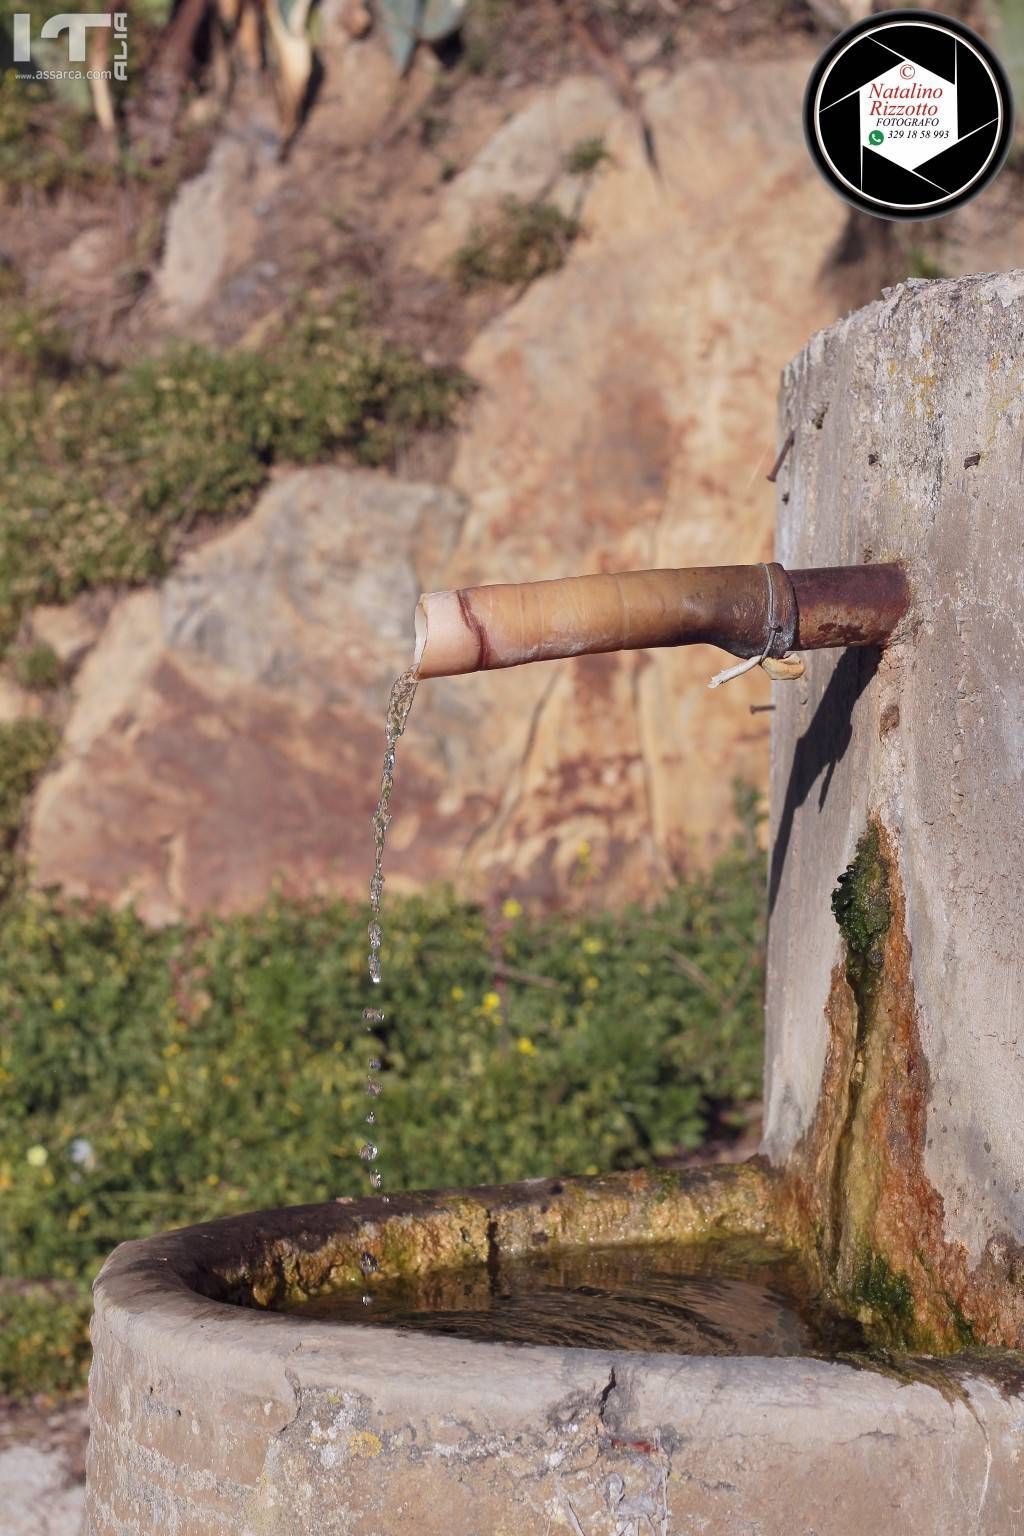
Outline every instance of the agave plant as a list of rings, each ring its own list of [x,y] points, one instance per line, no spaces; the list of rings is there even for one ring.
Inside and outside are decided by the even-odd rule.
[[[313,75],[314,55],[308,31],[308,20],[313,0],[263,0],[263,9],[275,67],[275,84],[283,144],[289,143],[301,122]]]
[[[376,0],[382,27],[399,74],[407,73],[420,42],[437,43],[455,34],[462,25],[467,6],[467,0]]]

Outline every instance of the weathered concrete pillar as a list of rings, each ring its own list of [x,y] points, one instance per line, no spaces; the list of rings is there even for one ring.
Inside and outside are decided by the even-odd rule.
[[[826,1267],[844,1290],[889,1320],[895,1337],[917,1344],[1021,1343],[1024,1338],[1024,693],[1024,271],[949,281],[911,282],[815,337],[784,373],[779,440],[794,431],[794,445],[779,479],[778,557],[788,568],[898,559],[906,560],[916,595],[912,628],[884,657],[858,651],[813,653],[802,682],[777,687],[773,750],[766,1152],[790,1171],[793,1195]]]

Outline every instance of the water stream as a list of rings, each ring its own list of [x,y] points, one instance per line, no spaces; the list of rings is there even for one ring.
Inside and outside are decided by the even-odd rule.
[[[794,1256],[769,1245],[730,1240],[688,1244],[662,1243],[507,1256],[460,1270],[429,1271],[411,1278],[382,1277],[378,1259],[368,1250],[359,1255],[363,1281],[289,1308],[294,1314],[345,1324],[359,1321],[471,1340],[707,1355],[823,1355],[827,1357],[863,1347],[860,1326],[833,1313],[815,1294]],[[382,985],[384,862],[399,739],[405,730],[418,688],[416,667],[404,671],[391,686],[385,717],[386,742],[378,800],[372,819],[374,858],[369,888],[368,973],[372,990]],[[380,1167],[378,1108],[382,1094],[380,1045],[367,1057],[365,1135],[359,1150],[373,1194],[388,1205]],[[379,1006],[366,1006],[361,1014],[367,1036],[379,1036],[386,1015]]]
[[[395,774],[397,743],[405,728],[417,690],[418,674],[415,667],[402,673],[392,685],[385,713],[386,744],[378,801],[371,821],[374,847],[374,864],[369,886],[370,914],[368,929],[368,971],[371,984],[378,988],[382,980],[382,940],[381,907],[384,885],[383,863],[390,817],[390,804]],[[379,1075],[382,1064],[377,1054],[367,1059],[366,1093],[371,1103],[364,1121],[369,1129],[359,1155],[368,1168],[371,1190],[380,1192],[383,1180],[377,1165],[379,1154],[376,1107],[383,1090]],[[380,1008],[371,1006],[363,1010],[362,1017],[367,1035],[375,1034],[386,1017]],[[362,1262],[364,1274],[368,1276],[378,1267],[372,1255],[364,1254]],[[372,1305],[373,1296],[362,1295],[363,1306]]]
[[[792,1255],[737,1240],[689,1245],[666,1243],[534,1255],[403,1279],[381,1277],[377,1258],[369,1251],[361,1253],[362,1284],[310,1300],[295,1309],[297,1314],[341,1323],[361,1321],[476,1340],[712,1355],[832,1354],[859,1347],[861,1330],[822,1308]],[[378,801],[372,818],[374,859],[369,888],[368,973],[373,990],[382,983],[384,861],[399,739],[404,732],[416,694],[418,675],[413,667],[394,680],[385,715],[386,743]],[[359,1151],[373,1192],[387,1205],[379,1163],[378,1108],[382,1092],[380,1056],[367,1056],[365,1136]],[[367,1006],[361,1014],[367,1036],[378,1036],[386,1015],[379,1006]]]

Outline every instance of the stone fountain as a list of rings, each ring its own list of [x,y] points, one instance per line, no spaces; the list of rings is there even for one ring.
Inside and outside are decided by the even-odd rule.
[[[87,1505],[90,1532],[252,1536],[548,1536],[680,1536],[683,1532],[858,1536],[867,1531],[1005,1536],[1019,1529],[1024,1498],[1024,1317],[1023,966],[1017,927],[1024,891],[1021,782],[1024,771],[1024,572],[1018,503],[1024,469],[1024,273],[905,285],[816,337],[783,375],[776,557],[788,571],[897,565],[907,576],[913,603],[888,643],[810,650],[803,677],[777,685],[773,740],[765,1144],[762,1156],[744,1167],[564,1180],[263,1212],[122,1245],[97,1280]],[[820,1288],[860,1320],[875,1348],[856,1358],[676,1356],[477,1342],[291,1316],[271,1308],[356,1280],[366,1251],[384,1274],[439,1274],[537,1250],[732,1235],[779,1241],[798,1249]]]

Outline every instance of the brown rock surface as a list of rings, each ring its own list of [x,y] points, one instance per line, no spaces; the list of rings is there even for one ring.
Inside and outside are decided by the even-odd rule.
[[[604,133],[612,158],[591,181],[584,213],[586,229],[563,270],[539,281],[479,334],[465,363],[481,387],[459,444],[450,492],[327,469],[281,477],[244,524],[189,556],[160,592],[124,598],[79,675],[62,763],[44,784],[33,814],[30,851],[39,879],[116,900],[135,899],[149,916],[255,903],[278,871],[292,890],[364,889],[386,684],[404,662],[413,602],[419,587],[546,577],[601,569],[759,560],[769,556],[775,384],[780,366],[833,311],[834,299],[814,281],[846,216],[809,164],[795,111],[808,64],[793,62],[688,65],[647,85],[643,109],[656,137],[660,175],[651,174],[631,115],[615,108]],[[679,860],[711,853],[729,834],[733,777],[765,779],[766,727],[747,707],[770,697],[764,678],[742,679],[714,696],[705,691],[719,654],[705,650],[598,658],[424,685],[401,761],[391,866],[401,880],[455,878],[472,887],[561,896],[588,875],[590,897],[643,895]],[[521,159],[528,134],[513,120],[498,136]]]
[[[587,232],[563,270],[540,282],[477,339],[466,362],[482,389],[452,473],[473,504],[449,573],[452,584],[547,577],[603,569],[758,561],[771,553],[770,496],[764,477],[773,456],[772,402],[779,364],[830,312],[831,299],[814,281],[846,217],[811,169],[791,106],[801,91],[807,66],[800,62],[688,67],[647,91],[643,108],[656,140],[660,175],[650,173],[632,119],[620,111],[606,138],[613,162],[596,178],[584,212]],[[566,880],[580,842],[588,843],[597,875],[614,878],[616,894],[640,894],[663,876],[669,863],[718,848],[729,832],[733,778],[764,779],[767,728],[748,706],[770,698],[764,678],[741,679],[714,696],[705,691],[718,654],[700,649],[607,657],[461,680],[462,691],[477,716],[490,707],[501,718],[486,754],[473,754],[461,771],[465,786],[504,783],[503,811],[479,838],[472,854],[480,870],[514,873],[528,887],[549,895]]]
[[[610,87],[600,77],[571,75],[541,93],[503,124],[463,171],[443,190],[437,215],[416,238],[416,256],[420,261],[443,267],[475,227],[486,223],[507,198],[526,203],[535,200],[552,201],[571,214],[587,188],[585,179],[568,173],[566,160],[575,145],[587,140],[602,139],[622,112]]]
[[[365,886],[371,815],[383,742],[383,709],[389,683],[411,655],[411,614],[422,581],[415,554],[422,547],[425,577],[435,576],[464,514],[464,504],[452,491],[338,469],[317,469],[285,475],[270,486],[247,521],[188,556],[160,590],[124,597],[79,674],[60,764],[40,788],[31,823],[31,859],[39,880],[112,901],[132,900],[150,920],[167,920],[182,910],[239,909],[262,899],[277,874],[291,892]],[[402,764],[402,792],[392,833],[394,874],[444,878],[456,839],[443,801],[444,757],[428,726],[418,732],[421,749]],[[474,827],[472,808],[462,798],[457,811],[469,834]]]

